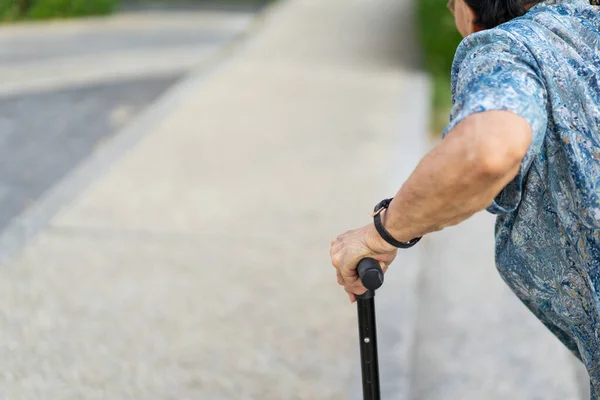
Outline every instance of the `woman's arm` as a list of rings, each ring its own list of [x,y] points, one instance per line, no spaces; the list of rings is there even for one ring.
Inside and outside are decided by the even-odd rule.
[[[456,126],[436,148],[423,158],[413,173],[399,191],[390,205],[384,217],[384,225],[393,237],[401,241],[406,241],[463,221],[475,213],[486,208],[498,194],[516,175],[532,139],[531,127],[525,119],[513,113],[505,111],[490,111],[472,115]]]
[[[488,111],[471,115],[458,124],[436,148],[423,158],[409,178],[399,191],[384,216],[384,226],[396,240],[406,241],[460,222],[490,205],[495,197],[517,174],[532,140],[532,132],[529,123],[522,117],[508,111]],[[362,228],[346,232],[332,241],[330,254],[338,275],[338,282],[349,294],[351,301],[355,301],[355,295],[364,293],[365,289],[359,281],[355,268],[362,258],[369,257],[377,259],[386,270],[395,257],[397,249],[384,241],[371,223]]]

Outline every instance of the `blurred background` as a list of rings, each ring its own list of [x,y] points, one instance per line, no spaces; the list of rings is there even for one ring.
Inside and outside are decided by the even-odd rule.
[[[0,399],[361,399],[355,308],[338,287],[328,254],[330,240],[340,233],[369,223],[373,205],[394,194],[421,158],[439,139],[450,109],[449,71],[459,38],[444,0],[172,0],[0,0]],[[411,250],[400,254],[377,297],[383,398],[407,400],[531,399],[558,400],[586,398],[586,378],[571,356],[511,294],[494,271],[492,217],[482,212],[462,225],[428,237]]]

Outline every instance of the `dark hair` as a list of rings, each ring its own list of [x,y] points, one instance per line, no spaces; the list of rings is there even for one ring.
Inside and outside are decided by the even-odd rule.
[[[541,0],[465,0],[466,4],[475,11],[477,18],[475,24],[480,26],[485,29],[490,29],[495,27],[514,18],[524,15],[527,10],[526,6],[530,6],[541,2]]]

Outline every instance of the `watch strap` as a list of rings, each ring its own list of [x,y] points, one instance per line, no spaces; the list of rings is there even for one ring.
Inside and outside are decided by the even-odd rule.
[[[421,237],[415,238],[408,242],[402,242],[395,239],[385,228],[381,219],[381,212],[389,207],[393,199],[393,198],[383,200],[375,206],[373,214],[375,228],[382,238],[389,244],[395,247],[405,249],[412,247],[420,241]]]

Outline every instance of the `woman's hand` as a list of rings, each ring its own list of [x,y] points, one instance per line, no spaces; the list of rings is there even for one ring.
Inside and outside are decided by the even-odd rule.
[[[333,266],[337,269],[337,279],[339,284],[343,286],[350,298],[351,302],[356,301],[356,295],[360,295],[366,292],[366,291],[359,278],[356,268],[360,260],[369,257],[379,261],[384,273],[397,254],[397,249],[384,241],[376,230],[373,223],[359,229],[349,231],[339,236],[331,242],[331,247],[330,254]]]

